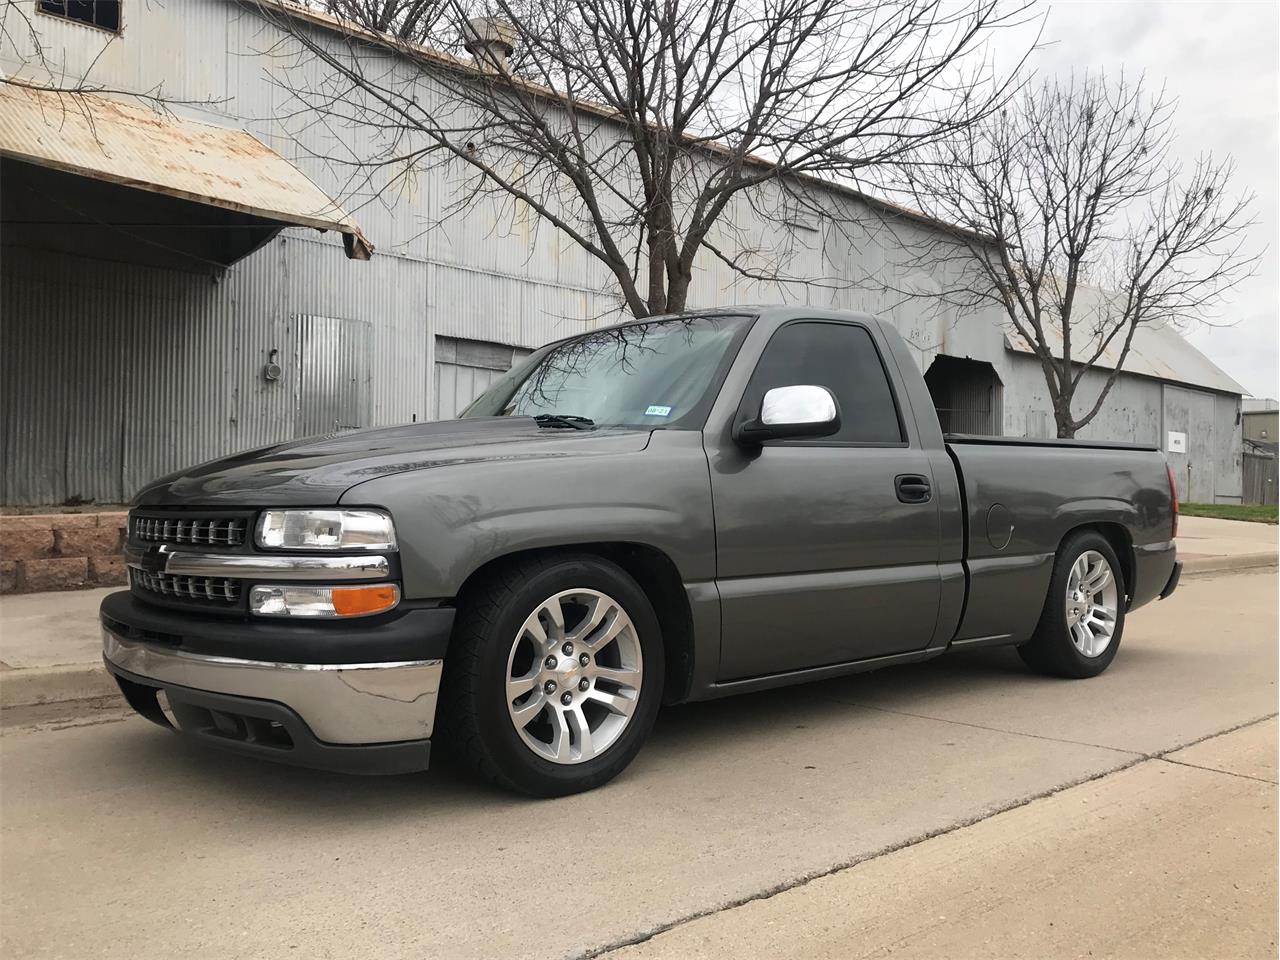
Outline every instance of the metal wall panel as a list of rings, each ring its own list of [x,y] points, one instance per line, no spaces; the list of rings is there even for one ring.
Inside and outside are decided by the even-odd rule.
[[[430,318],[433,333],[462,339],[489,341],[531,348],[624,318],[614,299],[602,291],[552,285],[535,279],[495,274],[448,264],[429,263],[427,313]]]
[[[1098,416],[1076,434],[1081,439],[1112,440],[1160,445],[1161,389],[1160,381],[1122,375],[1113,386]],[[1056,437],[1056,426],[1047,385],[1038,360],[1007,350],[1001,376],[1004,383],[1004,434],[1009,436]],[[1078,414],[1092,404],[1106,377],[1105,373],[1090,371],[1081,379],[1074,408]]]
[[[1181,499],[1188,502],[1201,503],[1214,503],[1218,466],[1218,446],[1215,436],[1215,399],[1213,394],[1165,384],[1163,388],[1163,431],[1166,439],[1169,431],[1182,432],[1186,437],[1186,453],[1169,452],[1165,443],[1167,458],[1175,474]]]
[[[436,407],[434,419],[441,420],[452,419],[502,374],[498,371],[447,363],[436,363]]]
[[[136,461],[154,462],[153,451],[162,449],[168,462],[197,462],[221,446],[228,401],[226,370],[230,352],[204,349],[204,344],[235,323],[234,313],[218,309],[220,297],[208,277],[66,257],[52,258],[9,246],[0,254],[0,301],[3,305],[4,435],[0,442],[5,452],[0,496],[7,503],[58,503],[81,498],[119,503],[130,491]]]
[[[435,337],[435,401],[433,418],[439,420],[453,419],[473,400],[512,366],[514,362],[530,353],[527,349],[480,341],[472,341],[446,337]]]
[[[0,48],[0,67],[47,85],[49,78],[33,48],[33,39],[21,20],[26,17],[38,32],[49,62],[79,77],[92,65],[91,79],[105,87],[124,90],[161,91],[177,113],[217,115],[228,99],[227,64],[239,51],[227,44],[229,20],[238,16],[234,4],[185,0],[180,3],[128,2],[122,3],[123,25],[119,35],[35,12],[36,0],[17,0],[32,11],[3,11],[8,20]]]
[[[361,264],[370,283],[356,285],[336,281],[346,263],[338,244],[278,240],[219,277],[72,257],[53,258],[7,245],[0,256],[0,300],[4,314],[0,356],[5,381],[0,498],[11,504],[52,504],[75,498],[121,503],[149,480],[183,466],[293,437],[299,409],[300,316],[349,305],[368,341],[367,423],[394,423],[428,416],[423,265],[392,258]],[[273,349],[285,372],[281,380],[267,381],[262,373]]]
[[[1215,411],[1214,440],[1214,502],[1243,502],[1243,445],[1240,397],[1214,393]]]
[[[369,369],[369,323],[362,321],[330,317],[305,316],[297,318],[299,329],[297,363],[299,405],[295,430],[296,436],[309,436],[359,428],[368,424],[370,374]]]

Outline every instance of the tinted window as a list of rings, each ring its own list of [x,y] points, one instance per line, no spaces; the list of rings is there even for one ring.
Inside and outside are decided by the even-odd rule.
[[[903,440],[895,404],[886,373],[870,335],[864,328],[841,323],[803,322],[786,325],[773,334],[757,366],[747,392],[748,410],[757,411],[765,392],[774,387],[794,385],[820,385],[828,388],[838,400],[842,423],[839,433],[817,442],[895,443]]]

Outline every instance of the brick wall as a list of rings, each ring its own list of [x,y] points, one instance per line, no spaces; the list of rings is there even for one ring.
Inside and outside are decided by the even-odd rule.
[[[125,584],[126,571],[121,551],[126,531],[127,512],[0,516],[0,594],[76,589]]]

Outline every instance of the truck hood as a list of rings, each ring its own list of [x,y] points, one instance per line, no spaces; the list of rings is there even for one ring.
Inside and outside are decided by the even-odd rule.
[[[528,417],[495,417],[423,423],[356,431],[292,441],[248,451],[173,473],[145,487],[133,500],[139,506],[219,505],[224,506],[334,505],[354,484],[384,476],[465,462],[611,454],[643,451],[651,434],[643,430],[542,428]]]

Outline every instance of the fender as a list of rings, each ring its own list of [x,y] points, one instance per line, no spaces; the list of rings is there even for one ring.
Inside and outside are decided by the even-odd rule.
[[[709,473],[699,431],[655,431],[643,449],[582,456],[566,455],[537,460],[534,470],[529,459],[465,462],[371,479],[353,486],[342,495],[343,504],[377,504],[392,512],[400,545],[406,598],[446,600],[455,597],[467,578],[486,563],[510,554],[533,549],[603,542],[631,542],[653,547],[672,559],[685,585],[713,580],[715,573],[714,531]]]

